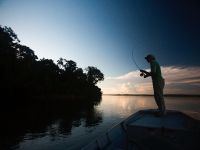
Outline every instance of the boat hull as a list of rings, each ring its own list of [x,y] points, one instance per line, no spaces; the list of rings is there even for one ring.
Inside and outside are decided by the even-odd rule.
[[[150,110],[142,110],[137,112],[126,119],[111,129],[107,132],[90,143],[81,149],[84,150],[95,150],[100,149],[104,150],[115,149],[130,149],[141,150],[150,149],[154,150],[161,149],[165,150],[166,149],[178,150],[179,149],[183,150],[190,149],[200,149],[199,143],[200,135],[200,121],[189,116],[181,112],[172,110],[168,110],[166,115],[161,117],[156,116],[156,110],[148,109]]]

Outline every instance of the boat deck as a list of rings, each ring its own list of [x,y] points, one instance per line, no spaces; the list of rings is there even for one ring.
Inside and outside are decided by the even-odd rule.
[[[160,128],[176,129],[179,130],[187,130],[192,129],[194,128],[196,123],[193,120],[193,119],[188,116],[184,115],[180,112],[168,111],[167,114],[161,117],[157,117],[154,112],[147,112],[143,111],[145,112],[141,112],[139,119],[133,120],[127,125],[141,126],[142,127]]]
[[[200,121],[196,120],[185,114],[181,112],[168,110],[166,116],[158,117],[155,115],[156,111],[154,110],[142,110],[132,115],[122,122],[114,127],[109,131],[105,134],[101,136],[82,149],[85,150],[94,150],[98,149],[107,150],[163,150],[200,150],[199,138],[200,140]]]
[[[193,149],[199,149],[199,140],[200,136],[199,127],[199,123],[192,118],[180,112],[172,111],[168,111],[166,115],[161,117],[157,117],[153,111],[142,111],[136,120],[132,120],[132,122],[130,118],[128,125],[127,123],[127,140],[132,147],[136,144],[138,149],[145,149],[160,150],[158,149],[167,150],[177,150],[182,149],[180,150]]]

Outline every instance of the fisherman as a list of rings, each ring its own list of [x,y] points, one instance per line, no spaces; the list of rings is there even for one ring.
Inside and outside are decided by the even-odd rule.
[[[162,75],[159,63],[156,60],[154,56],[155,55],[150,54],[145,57],[145,58],[148,63],[150,63],[151,70],[152,71],[148,72],[144,70],[140,70],[141,74],[139,75],[144,76],[144,78],[151,76],[152,78],[153,87],[154,93],[154,97],[159,110],[157,114],[159,116],[165,115],[166,114],[165,105],[163,94],[164,84],[165,86],[165,81],[163,77],[162,76]]]

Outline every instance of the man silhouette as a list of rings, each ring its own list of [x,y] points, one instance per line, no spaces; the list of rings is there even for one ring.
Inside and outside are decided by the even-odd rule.
[[[162,75],[159,63],[156,61],[155,57],[151,54],[150,54],[145,57],[145,59],[146,59],[148,63],[150,63],[151,70],[152,71],[148,72],[144,70],[140,70],[141,74],[141,76],[144,76],[144,78],[151,76],[152,78],[153,87],[154,93],[154,97],[159,110],[158,115],[161,116],[165,114],[166,113],[165,110],[165,104],[163,95],[163,91],[165,83],[165,81],[163,77],[162,76]]]

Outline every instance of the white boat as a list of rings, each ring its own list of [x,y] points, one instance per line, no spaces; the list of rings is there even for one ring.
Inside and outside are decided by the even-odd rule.
[[[167,114],[165,116],[159,117],[155,115],[156,110],[143,110],[139,111],[132,115],[122,122],[111,129],[107,132],[90,143],[81,149],[84,150],[200,150],[200,120],[191,117],[182,112],[171,110],[167,110]]]

